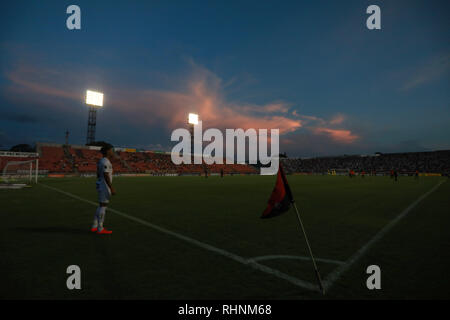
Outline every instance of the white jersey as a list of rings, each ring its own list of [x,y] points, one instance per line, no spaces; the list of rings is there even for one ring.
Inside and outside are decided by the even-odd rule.
[[[106,182],[104,177],[104,173],[107,173],[109,177],[111,184],[112,182],[112,175],[113,171],[112,169],[112,165],[108,158],[104,157],[97,162],[97,179],[96,186],[97,184],[97,189],[100,190],[111,192]]]

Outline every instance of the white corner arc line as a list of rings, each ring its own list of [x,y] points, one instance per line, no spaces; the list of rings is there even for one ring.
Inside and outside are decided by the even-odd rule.
[[[285,255],[267,255],[263,256],[259,256],[251,258],[249,258],[249,260],[254,261],[262,261],[276,259],[290,259],[306,261],[311,261],[311,258],[306,256]],[[343,265],[345,262],[336,260],[320,258],[315,258],[315,260],[321,262],[331,264]]]
[[[386,225],[377,233],[363,246],[355,253],[342,265],[333,270],[326,278],[324,282],[324,286],[327,291],[339,278],[346,271],[358,260],[379,240],[397,224],[401,220],[415,207],[423,200],[437,189],[441,185],[446,181],[442,180],[427,192],[423,194],[412,203],[406,208],[396,217],[392,220]]]
[[[108,207],[108,211],[113,212],[125,218],[141,224],[184,241],[202,248],[209,251],[214,252],[221,255],[245,265],[252,267],[254,269],[258,270],[285,280],[297,286],[310,290],[320,292],[317,285],[294,277],[272,268],[268,267],[250,259],[245,258],[230,252],[192,238],[188,237],[176,232],[167,229],[141,219],[127,214],[112,208]],[[41,185],[47,188],[70,197],[92,205],[97,206],[97,203],[80,197],[60,189],[49,186],[45,184],[39,183]]]

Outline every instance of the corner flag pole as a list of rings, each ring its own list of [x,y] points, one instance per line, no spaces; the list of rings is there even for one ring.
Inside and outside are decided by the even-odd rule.
[[[285,199],[289,199],[290,204],[291,202],[295,209],[300,226],[303,233],[305,237],[305,239],[314,267],[319,286],[320,291],[325,295],[325,290],[313,255],[312,250],[297,207],[290,188],[281,163],[279,163],[277,178],[277,182],[269,200],[268,205],[261,218],[269,218],[280,214],[289,210],[290,205],[286,205]],[[278,208],[275,207],[278,203]]]
[[[325,295],[325,290],[323,286],[319,271],[318,270],[309,242],[298,210],[295,202],[293,200],[292,202],[295,209],[300,226],[305,237],[305,240],[311,257],[314,267],[319,286],[320,289],[323,295]]]

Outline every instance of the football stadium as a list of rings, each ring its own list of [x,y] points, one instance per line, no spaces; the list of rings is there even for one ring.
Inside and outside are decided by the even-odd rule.
[[[450,144],[448,3],[416,1],[374,4],[365,1],[317,2],[191,1],[114,1],[80,1],[70,5],[59,1],[7,3],[1,15],[0,71],[0,300],[172,300],[171,314],[200,315],[184,301],[236,301],[235,319],[248,314],[270,315],[270,308],[275,301],[326,300],[450,300]]]
[[[98,239],[98,235],[89,233],[89,225],[96,207],[96,164],[101,157],[98,147],[92,147],[38,143],[36,153],[1,152],[4,186],[22,183],[27,187],[1,189],[2,215],[2,272],[7,274],[2,286],[2,296],[7,298],[52,299],[292,299],[374,298],[385,299],[448,298],[449,281],[445,275],[450,264],[448,252],[449,236],[444,227],[449,223],[449,191],[450,151],[299,159],[282,159],[293,196],[300,209],[326,290],[324,297],[318,289],[309,253],[297,225],[293,209],[278,218],[268,220],[260,219],[275,182],[275,176],[260,176],[256,167],[249,165],[173,165],[169,154],[129,149],[117,151],[112,159],[115,189],[119,190],[108,210],[107,223],[115,231],[111,238]],[[65,287],[66,272],[54,272],[73,264],[83,266],[83,290],[74,294]],[[369,291],[366,286],[366,267],[373,264],[383,266],[383,290],[379,292]],[[390,173],[393,167],[400,172],[396,182]],[[351,170],[356,172],[354,176],[347,174]]]

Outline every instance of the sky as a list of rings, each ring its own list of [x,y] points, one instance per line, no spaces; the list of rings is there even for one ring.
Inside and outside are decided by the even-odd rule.
[[[65,130],[70,131],[69,144],[85,144],[88,112],[84,100],[86,89],[104,92],[104,108],[97,112],[97,138],[117,146],[169,151],[173,145],[169,138],[173,129],[185,127],[188,112],[198,112],[204,128],[280,129],[280,151],[296,157],[419,151],[450,149],[450,1],[353,1],[252,1],[248,0],[232,1],[143,1],[61,1],[33,1],[17,0],[0,3],[0,149],[21,143],[49,142],[64,143]],[[66,26],[67,6],[77,4],[81,10],[81,30],[69,30]],[[366,8],[374,3],[381,8],[381,30],[368,30]]]

